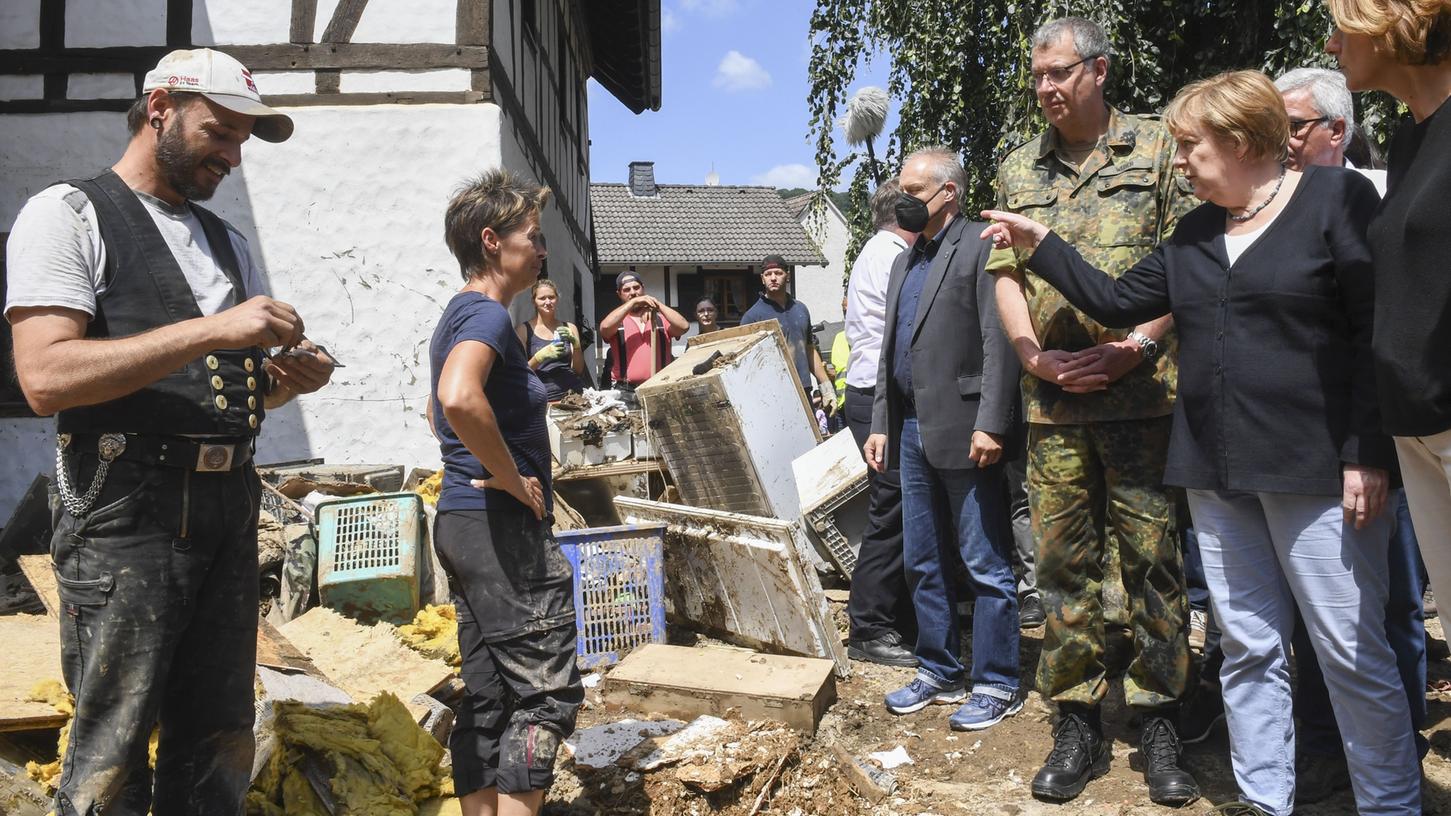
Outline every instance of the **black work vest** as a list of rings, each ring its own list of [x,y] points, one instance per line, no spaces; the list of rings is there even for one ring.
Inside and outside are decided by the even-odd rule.
[[[266,381],[260,347],[211,351],[180,369],[132,394],[104,403],[63,410],[58,417],[59,433],[121,433],[244,437],[256,434],[263,418]],[[120,338],[202,316],[189,282],[139,197],[110,169],[93,179],[68,181],[91,200],[107,254],[104,291],[97,296],[96,313],[86,330],[89,338]],[[239,304],[247,296],[228,232],[222,219],[192,203],[188,204],[201,223],[213,257],[231,283]]]

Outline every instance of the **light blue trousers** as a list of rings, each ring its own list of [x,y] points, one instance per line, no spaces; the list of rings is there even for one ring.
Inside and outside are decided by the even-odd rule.
[[[1406,698],[1386,636],[1384,614],[1388,590],[1387,563],[1390,517],[1385,513],[1359,531],[1344,523],[1339,497],[1193,490],[1187,491],[1215,616],[1223,631],[1224,662],[1221,675],[1234,771],[1242,798],[1277,816],[1294,812],[1295,756],[1289,661],[1296,604],[1319,658],[1342,737],[1359,814],[1420,814],[1420,773]]]

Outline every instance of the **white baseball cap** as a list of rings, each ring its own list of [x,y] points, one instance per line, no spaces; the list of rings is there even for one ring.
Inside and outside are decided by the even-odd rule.
[[[237,113],[257,117],[252,133],[259,138],[273,143],[285,141],[293,134],[294,124],[291,118],[263,104],[251,74],[239,61],[224,53],[206,48],[189,50],[175,50],[163,57],[154,69],[147,73],[142,88],[143,94],[158,89],[199,93],[221,106]]]

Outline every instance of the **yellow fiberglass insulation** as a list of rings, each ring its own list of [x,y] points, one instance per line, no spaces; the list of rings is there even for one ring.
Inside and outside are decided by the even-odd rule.
[[[441,492],[444,470],[438,470],[431,476],[419,484],[414,490],[427,504],[436,506]]]
[[[445,749],[416,723],[404,705],[393,695],[385,692],[368,704],[316,707],[293,701],[275,701],[273,729],[278,745],[254,782],[246,801],[248,816],[304,816],[328,812],[308,781],[308,769],[325,782],[338,812],[374,816],[416,816],[416,803],[451,791],[451,782],[438,766]]]
[[[397,631],[399,639],[406,645],[427,657],[445,660],[449,665],[457,667],[461,664],[455,608],[451,605],[428,605],[417,613],[412,623],[400,626]]]
[[[48,680],[35,684],[28,697],[27,701],[47,703],[68,718],[59,731],[56,760],[48,763],[26,762],[26,771],[28,776],[43,787],[49,795],[56,790],[67,748],[74,712],[74,698],[59,680]],[[157,730],[153,728],[148,745],[149,764],[155,768],[159,734]]]

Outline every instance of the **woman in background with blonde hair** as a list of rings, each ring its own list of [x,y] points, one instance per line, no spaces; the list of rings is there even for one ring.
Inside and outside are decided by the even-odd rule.
[[[519,325],[517,331],[529,357],[528,364],[534,369],[545,386],[548,402],[555,402],[572,392],[582,392],[584,383],[581,377],[585,370],[579,332],[574,324],[561,321],[558,317],[558,288],[552,281],[541,277],[531,288],[531,299],[537,312],[534,318]]]
[[[1366,227],[1379,199],[1371,182],[1353,171],[1331,167],[1285,168],[1290,125],[1279,92],[1259,71],[1237,71],[1197,82],[1181,90],[1164,114],[1178,147],[1174,162],[1206,203],[1182,217],[1171,238],[1116,280],[1089,266],[1075,250],[1041,224],[1008,212],[984,211],[995,223],[982,234],[1027,256],[1026,265],[1091,317],[1109,327],[1132,326],[1172,312],[1179,339],[1179,384],[1164,483],[1186,488],[1225,657],[1221,673],[1234,769],[1242,801],[1219,806],[1220,813],[1284,816],[1294,811],[1295,741],[1288,657],[1297,606],[1317,652],[1343,739],[1360,814],[1420,814],[1420,780],[1408,705],[1384,629],[1390,519],[1382,512],[1394,451],[1380,430],[1371,349],[1373,281]],[[1002,277],[998,288],[1015,294],[1018,282]]]
[[[1383,90],[1407,105],[1411,116],[1401,123],[1389,146],[1387,192],[1368,232],[1375,265],[1376,320],[1373,343],[1384,428],[1394,437],[1410,511],[1434,594],[1444,605],[1451,604],[1451,423],[1451,277],[1446,264],[1451,255],[1451,232],[1445,228],[1451,207],[1451,53],[1451,3],[1446,0],[1328,0],[1336,26],[1325,48],[1338,59],[1350,90]]]

